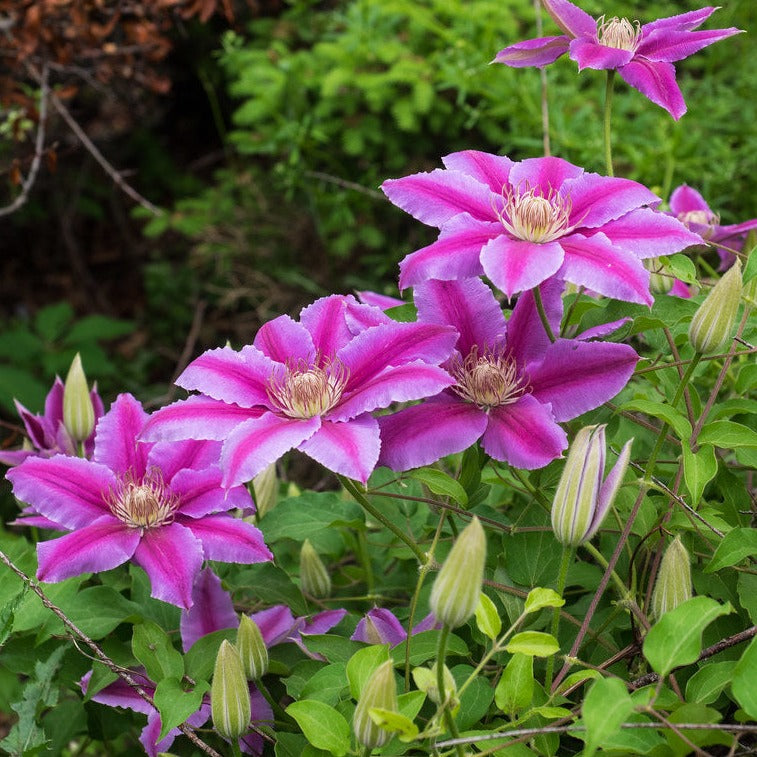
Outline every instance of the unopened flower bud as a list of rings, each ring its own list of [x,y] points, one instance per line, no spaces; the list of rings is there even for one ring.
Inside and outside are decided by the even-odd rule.
[[[243,665],[246,677],[253,681],[260,679],[268,670],[269,659],[268,650],[258,625],[248,616],[242,615],[237,633],[236,645]]]
[[[653,294],[667,294],[672,289],[675,279],[670,273],[670,269],[658,258],[650,258],[642,261],[644,266],[650,271],[650,289]]]
[[[216,660],[211,687],[211,711],[214,727],[221,736],[229,740],[237,739],[248,731],[251,717],[251,704],[248,684],[240,656],[234,645],[225,640],[221,643]]]
[[[392,737],[391,733],[375,723],[370,716],[369,710],[373,708],[379,708],[396,712],[398,708],[397,690],[393,666],[393,661],[389,660],[379,666],[372,674],[363,687],[353,718],[353,727],[357,741],[364,746],[373,749],[383,746]]]
[[[65,428],[74,440],[80,442],[86,440],[93,431],[95,423],[95,411],[79,353],[77,353],[72,362],[65,381],[63,401],[63,420]]]
[[[680,538],[676,537],[666,549],[659,567],[658,573],[651,600],[651,613],[656,621],[665,613],[673,609],[692,597],[692,583],[690,557]]]
[[[615,465],[604,479],[605,453],[605,425],[584,427],[579,431],[570,447],[565,465],[555,493],[551,514],[552,525],[555,536],[564,546],[573,547],[591,539],[599,528],[617,493],[629,462],[631,441],[624,446]]]
[[[437,663],[434,663],[430,669],[423,667],[415,668],[412,672],[414,681],[419,690],[424,692],[433,703],[438,705],[442,703],[439,694],[437,678]],[[454,710],[459,703],[456,697],[457,688],[456,683],[448,667],[445,665],[443,670],[445,697],[449,704],[449,709]]]
[[[277,498],[277,494],[278,482],[276,474],[276,464],[273,463],[267,467],[263,471],[253,478],[253,486],[254,498],[258,517],[261,518],[275,506]]]
[[[689,339],[695,351],[704,355],[716,353],[727,347],[731,339],[743,288],[742,281],[740,260],[737,258],[734,264],[715,285],[695,313],[689,326]]]
[[[331,592],[331,580],[327,569],[308,539],[306,539],[302,546],[300,554],[300,583],[301,589],[304,593],[316,598],[328,597]]]
[[[451,628],[455,628],[463,624],[474,614],[482,587],[484,567],[486,556],[486,537],[478,517],[474,516],[468,526],[459,534],[435,580],[430,597],[430,604],[433,614],[438,621]]]

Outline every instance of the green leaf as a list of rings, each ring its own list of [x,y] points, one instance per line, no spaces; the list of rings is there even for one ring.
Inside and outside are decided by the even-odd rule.
[[[92,315],[83,318],[72,325],[72,327],[67,331],[63,340],[64,344],[74,346],[84,343],[102,340],[111,340],[132,333],[135,328],[134,323],[130,321],[112,318],[100,315]],[[88,366],[84,365],[85,371]]]
[[[346,680],[346,666],[342,663],[334,663],[322,668],[313,674],[307,681],[303,687],[299,699],[317,699],[327,704],[334,706],[338,703],[347,687]]]
[[[498,708],[512,717],[520,710],[525,709],[531,705],[534,693],[533,656],[519,653],[515,653],[507,664],[495,689],[494,700]]]
[[[693,284],[697,283],[697,274],[696,267],[692,259],[687,254],[678,254],[667,257],[668,271],[671,275],[689,284]]]
[[[745,285],[754,278],[757,277],[757,245],[750,250],[747,262],[743,270],[742,276],[742,280]]]
[[[565,600],[556,592],[553,589],[537,587],[530,591],[525,601],[524,612],[529,613],[536,612],[546,607],[560,607],[565,604]]]
[[[409,639],[390,649],[390,655],[397,665],[405,665],[405,651],[408,640],[410,643],[410,661],[412,665],[416,666],[436,657],[438,649],[438,642],[440,631],[434,630],[413,634]],[[447,657],[456,656],[469,656],[468,647],[462,639],[454,634],[449,634],[447,641]]]
[[[757,687],[755,683],[757,679],[757,638],[753,638],[749,645],[737,663],[733,672],[732,692],[736,700],[745,712],[753,719],[757,719]]]
[[[365,647],[353,654],[346,666],[346,673],[352,698],[358,701],[365,684],[375,670],[383,663],[389,660],[389,646],[385,644]]]
[[[626,689],[625,685],[621,680],[613,678],[603,678],[595,682],[587,693],[582,709],[582,716],[586,730],[586,749],[584,754],[589,757],[609,739],[619,732],[621,725],[634,710],[634,704]]]
[[[402,714],[412,720],[418,715],[426,699],[426,694],[421,691],[412,691],[398,695],[398,709]]]
[[[238,571],[237,578],[240,586],[250,586],[255,587],[255,596],[269,605],[286,604],[295,615],[307,615],[308,607],[298,587],[284,570],[268,562],[247,566]],[[268,518],[278,511],[280,504],[265,516],[265,522],[267,525]],[[265,533],[268,534],[267,526],[263,526]]]
[[[555,637],[550,634],[536,631],[527,631],[516,634],[507,645],[505,650],[512,654],[518,653],[540,657],[547,657],[552,655],[559,651],[559,645]]]
[[[315,747],[326,750],[337,757],[342,757],[350,750],[350,727],[344,716],[331,706],[316,700],[305,700],[291,703],[285,710],[296,721],[308,741]]]
[[[174,648],[169,637],[161,627],[151,621],[147,621],[134,627],[132,639],[132,651],[137,660],[145,667],[148,677],[157,684],[164,678],[181,678],[184,674],[184,663],[182,655]]]
[[[701,445],[696,453],[692,452],[687,441],[682,444],[683,456],[684,478],[688,490],[691,496],[691,506],[695,508],[701,497],[705,487],[717,474],[718,464],[714,449],[711,445]]]
[[[216,658],[221,642],[227,640],[233,643],[236,638],[237,629],[229,628],[216,631],[205,635],[196,641],[184,656],[185,674],[194,680],[211,680]]]
[[[35,321],[35,327],[38,333],[48,342],[54,342],[63,334],[74,315],[73,307],[68,302],[63,302],[47,306],[40,310],[37,315]]]
[[[668,423],[675,432],[679,439],[686,442],[690,438],[692,431],[691,425],[687,418],[680,412],[676,410],[666,403],[656,401],[641,399],[636,399],[624,403],[620,408],[621,410],[641,412],[660,419]]]
[[[532,587],[541,585],[553,580],[558,571],[561,556],[561,552],[551,531],[546,529],[544,531],[515,533],[507,537],[506,546],[504,553],[504,566],[511,579],[522,586]]]
[[[449,497],[465,508],[468,503],[468,494],[459,482],[443,472],[437,469],[431,468],[421,468],[409,471],[408,476],[420,481],[425,484],[432,493]]]
[[[601,678],[603,676],[598,670],[581,670],[567,676],[560,684],[556,692],[558,694],[562,694],[570,689],[577,684],[589,680]]]
[[[689,679],[686,685],[686,701],[709,704],[715,701],[720,694],[731,682],[734,669],[737,661],[727,661],[706,664]]]
[[[757,431],[737,422],[725,420],[718,420],[707,424],[703,427],[698,438],[699,444],[712,444],[718,447],[728,449],[739,447],[757,448]]]
[[[87,588],[79,592],[72,602],[62,608],[74,623],[92,639],[100,639],[106,636],[129,617],[138,618],[141,610],[137,604],[128,600],[121,594],[110,587],[104,586],[97,586]]]
[[[757,556],[757,529],[747,528],[737,528],[727,533],[716,549],[710,562],[705,568],[705,572],[710,573],[725,567],[737,564],[745,558]]]
[[[684,723],[715,724],[721,719],[720,713],[699,703],[684,703],[669,716],[669,721],[674,724]],[[714,724],[712,729],[680,729],[680,734],[693,744],[700,746],[715,744],[723,744],[729,747],[733,741],[733,736],[718,730]],[[684,757],[692,754],[692,748],[674,730],[665,730],[665,738],[674,757]]]
[[[709,597],[699,596],[688,600],[675,609],[665,613],[662,617],[650,630],[644,640],[643,648],[644,655],[656,672],[664,676],[678,666],[694,663],[701,652],[701,636],[706,626],[718,617],[732,612],[730,604],[722,605]]]
[[[380,708],[370,708],[367,712],[374,723],[385,730],[399,734],[400,741],[407,743],[412,741],[418,736],[418,729],[411,719],[397,712]]]
[[[502,624],[496,607],[491,599],[486,594],[482,592],[477,606],[475,612],[476,623],[479,630],[486,636],[493,641],[497,638],[501,630]]]
[[[206,681],[197,681],[193,691],[185,691],[179,678],[165,678],[157,684],[154,695],[154,701],[160,713],[161,723],[161,730],[159,739],[163,739],[171,729],[185,722],[187,718],[198,710],[202,703],[203,695],[211,688]]]

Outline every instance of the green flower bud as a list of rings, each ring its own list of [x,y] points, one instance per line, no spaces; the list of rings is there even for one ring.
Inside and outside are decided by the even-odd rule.
[[[605,453],[605,425],[584,427],[579,431],[570,447],[565,465],[555,493],[551,514],[552,526],[556,539],[565,546],[574,547],[591,539],[599,528],[615,497],[624,476],[630,456],[630,448],[632,440],[626,443],[614,467],[604,479]]]
[[[676,537],[667,548],[661,561],[651,600],[651,613],[655,620],[659,619],[664,613],[673,609],[692,597],[692,583],[690,559],[688,552],[681,542],[680,537]]]
[[[274,462],[263,470],[263,471],[253,478],[253,484],[254,498],[258,517],[261,518],[275,506],[277,498],[278,481],[276,474],[276,464]]]
[[[477,517],[474,516],[468,526],[460,533],[437,576],[431,591],[430,600],[431,610],[438,621],[451,628],[455,628],[463,624],[474,614],[482,587],[484,567],[486,556],[486,540],[484,531]]]
[[[388,660],[379,666],[373,673],[363,687],[353,718],[353,727],[357,741],[364,746],[373,749],[383,746],[392,737],[392,733],[377,725],[371,718],[369,712],[370,708],[379,708],[396,712],[398,708],[397,690],[392,660]]]
[[[65,428],[74,440],[80,442],[86,440],[93,431],[95,423],[95,412],[79,352],[77,353],[70,366],[64,385],[63,408],[63,420]]]
[[[302,545],[300,556],[300,583],[301,589],[304,593],[316,598],[328,597],[331,592],[331,580],[326,567],[307,538]]]
[[[248,731],[251,717],[251,704],[248,684],[240,656],[234,645],[224,639],[221,644],[217,655],[211,687],[211,711],[214,727],[221,736],[229,740],[237,739]]]
[[[743,288],[741,274],[741,264],[738,257],[734,264],[715,285],[695,313],[689,326],[689,339],[695,351],[704,355],[717,353],[726,348],[730,343]]]
[[[419,690],[424,692],[433,703],[439,705],[441,701],[439,694],[437,682],[437,665],[435,662],[430,669],[423,667],[416,668],[411,672],[415,683]],[[448,667],[445,664],[443,673],[445,694],[449,703],[449,707],[453,712],[460,702],[456,697],[457,688],[456,683]]]
[[[666,294],[672,289],[675,279],[671,274],[668,266],[663,263],[661,259],[657,258],[650,258],[642,261],[644,266],[650,271],[650,289],[653,294]]]
[[[244,669],[246,677],[253,681],[260,679],[268,671],[269,659],[268,650],[258,625],[248,616],[242,615],[237,633],[236,644]]]

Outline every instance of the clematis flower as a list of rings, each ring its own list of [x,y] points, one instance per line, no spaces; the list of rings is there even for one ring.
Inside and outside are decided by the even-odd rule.
[[[253,505],[245,487],[223,490],[218,462],[220,444],[205,442],[150,444],[137,441],[148,417],[136,399],[123,393],[97,425],[92,461],[60,455],[48,459],[30,458],[8,472],[16,497],[29,504],[40,514],[70,534],[38,544],[38,580],[56,582],[84,573],[106,571],[132,559],[145,570],[151,581],[153,597],[186,608],[191,606],[192,585],[205,559],[243,563],[256,563],[273,559],[259,530],[243,520],[232,517],[227,511]]]
[[[720,270],[725,271],[734,263],[737,253],[742,250],[750,231],[757,230],[757,219],[753,219],[736,224],[720,225],[719,215],[713,211],[698,191],[686,185],[681,185],[672,192],[669,203],[670,213],[685,225],[688,229],[701,237],[700,246],[702,243],[715,245],[721,261]]]
[[[319,300],[302,310],[299,323],[284,315],[262,326],[253,343],[238,352],[228,347],[208,351],[190,364],[176,382],[183,388],[203,393],[159,410],[145,427],[144,438],[156,440],[175,438],[200,438],[224,440],[221,459],[225,486],[235,486],[252,478],[290,449],[296,448],[334,472],[365,482],[377,463],[380,442],[377,422],[369,413],[397,401],[413,400],[436,394],[452,382],[448,374],[437,365],[449,356],[456,336],[451,328],[434,324],[395,323],[378,308],[359,304],[353,297],[333,295]]]
[[[677,220],[648,208],[661,200],[641,184],[622,178],[606,177],[588,172],[561,159],[550,157],[513,162],[506,157],[471,150],[451,154],[442,159],[446,168],[385,181],[381,187],[391,201],[417,219],[442,231],[436,243],[408,255],[400,264],[400,288],[416,285],[428,279],[452,280],[485,274],[507,296],[535,287],[553,276],[620,300],[652,304],[648,274],[640,259],[670,254],[700,241]]]
[[[500,51],[493,60],[512,67],[546,66],[568,51],[571,59],[578,63],[579,71],[588,68],[602,70],[615,69],[623,79],[653,102],[666,110],[677,120],[686,112],[686,105],[677,83],[674,62],[684,59],[713,43],[743,31],[735,28],[695,31],[717,8],[708,7],[644,24],[624,18],[594,18],[567,0],[542,0],[543,6],[565,34],[519,42]]]
[[[415,294],[420,322],[452,324],[460,334],[453,357],[445,364],[456,384],[429,400],[379,419],[382,437],[381,465],[400,471],[429,464],[447,455],[462,451],[479,440],[489,456],[521,469],[537,469],[557,458],[567,446],[567,436],[559,424],[595,408],[621,391],[631,376],[639,356],[629,345],[577,339],[558,339],[551,344],[539,317],[532,292],[521,295],[507,324],[493,293],[479,278],[450,282],[432,281],[416,286]],[[562,311],[561,284],[553,281],[540,286],[544,308],[553,332],[558,334]]]
[[[404,628],[392,611],[382,608],[373,608],[359,621],[350,639],[370,644],[389,644],[393,647],[404,641],[408,635]],[[431,612],[411,630],[413,634],[436,628],[440,629],[442,625],[437,623]]]

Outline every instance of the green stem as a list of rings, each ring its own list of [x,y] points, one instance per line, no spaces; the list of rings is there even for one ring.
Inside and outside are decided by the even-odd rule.
[[[450,628],[446,623],[442,629],[439,639],[437,658],[436,664],[437,668],[437,689],[439,693],[440,708],[442,712],[448,729],[453,739],[459,739],[459,733],[453,716],[448,706],[448,701],[447,694],[445,690],[444,677],[446,646],[447,640],[450,632]],[[461,745],[457,744],[456,749],[457,757],[464,757],[465,754]]]
[[[358,531],[358,545],[360,553],[360,559],[364,566],[367,591],[368,596],[372,597],[374,595],[375,585],[374,577],[370,555],[368,548],[365,530],[361,528]]]
[[[370,757],[371,754],[373,750],[372,748],[368,746],[364,746],[362,751],[361,752],[361,757]]]
[[[547,335],[551,342],[555,342],[556,338],[553,332],[546,313],[539,288],[538,286],[531,290],[533,294],[536,307],[541,321]]]
[[[557,593],[562,597],[564,593],[567,577],[567,573],[574,554],[574,549],[571,547],[563,547],[561,562],[558,575],[557,588]],[[545,681],[545,691],[549,692],[551,685],[554,668],[554,656],[550,656],[547,662]],[[554,607],[551,628],[551,635],[556,638],[559,630],[560,614],[560,607]]]
[[[242,757],[241,750],[239,746],[238,739],[232,739],[230,743],[231,749],[231,755],[234,757]]]
[[[410,537],[373,505],[369,501],[364,492],[359,489],[355,482],[348,478],[338,475],[338,479],[342,485],[369,514],[388,529],[408,547],[422,566],[428,561],[426,555],[420,547],[416,544],[414,540]]]
[[[609,563],[602,553],[590,542],[585,542],[580,545],[588,551],[597,562],[606,570],[609,564]],[[625,599],[629,593],[629,589],[615,570],[611,571],[611,577],[617,589],[621,599]]]
[[[611,177],[614,176],[612,156],[611,131],[611,122],[612,100],[614,89],[615,69],[608,69],[607,73],[605,93],[604,116],[604,140],[605,154],[606,174]]]

